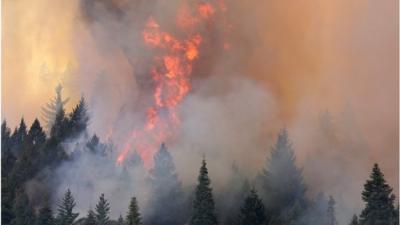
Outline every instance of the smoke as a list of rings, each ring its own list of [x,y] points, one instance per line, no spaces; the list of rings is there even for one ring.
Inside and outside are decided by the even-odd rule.
[[[104,193],[111,206],[111,218],[116,219],[120,215],[124,215],[127,211],[131,197],[137,197],[144,216],[146,216],[147,207],[150,191],[150,187],[147,181],[147,173],[140,162],[140,158],[129,158],[129,162],[124,167],[115,165],[115,152],[111,143],[100,143],[89,148],[84,137],[79,140],[74,140],[63,145],[67,150],[71,151],[70,155],[73,159],[65,162],[52,174],[53,178],[50,179],[53,184],[53,188],[58,199],[54,199],[55,202],[60,201],[67,189],[71,190],[77,203],[76,211],[79,212],[81,217],[85,217],[89,208],[94,210],[98,201],[100,194]]]
[[[398,194],[398,57],[397,2],[393,0],[383,2],[345,1],[271,1],[226,1],[227,11],[210,24],[202,24],[197,28],[206,39],[200,50],[200,58],[193,64],[192,90],[178,109],[182,120],[177,137],[166,141],[175,160],[179,177],[187,187],[193,184],[201,156],[205,155],[209,161],[211,177],[217,189],[223,186],[233,161],[252,178],[262,166],[279,129],[287,125],[295,149],[299,166],[303,167],[311,195],[323,190],[337,198],[346,219],[348,212],[358,212],[361,206],[360,190],[373,162],[379,162],[390,183]],[[142,114],[149,100],[153,84],[147,79],[153,53],[144,46],[141,33],[149,16],[156,18],[161,27],[179,37],[186,35],[175,26],[177,10],[184,1],[162,1],[86,0],[57,3],[41,0],[39,4],[5,1],[5,16],[4,45],[9,47],[4,50],[3,83],[3,116],[15,126],[22,112],[28,121],[40,114],[40,107],[52,96],[53,86],[62,79],[72,103],[81,92],[89,99],[91,114],[91,129],[105,140],[110,139],[115,145],[115,152],[105,158],[88,154],[65,164],[58,170],[59,178],[66,177],[59,186],[59,195],[69,186],[78,200],[82,216],[89,206],[94,206],[100,192],[104,192],[111,202],[114,217],[123,212],[128,204],[125,198],[138,190],[139,203],[146,209],[146,187],[131,187],[121,188],[115,158],[133,127],[144,120]],[[336,123],[347,108],[351,108],[353,126],[337,128],[336,132],[349,137],[335,146],[319,134],[319,114],[327,109],[331,112]],[[49,67],[49,73],[39,72],[44,63]],[[8,22],[22,15],[15,26]],[[70,62],[71,68],[68,75],[62,75]],[[222,48],[226,40],[229,44],[229,51]],[[82,186],[80,182],[89,182],[90,186]],[[26,9],[32,9],[25,16]]]

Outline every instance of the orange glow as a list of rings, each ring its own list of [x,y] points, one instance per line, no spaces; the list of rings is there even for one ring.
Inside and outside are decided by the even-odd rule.
[[[201,17],[205,18],[209,18],[213,16],[215,12],[215,11],[211,4],[209,3],[200,3],[198,7],[198,11],[201,16]]]
[[[135,128],[117,159],[117,163],[121,164],[125,159],[131,150],[137,151],[141,156],[146,167],[151,166],[153,154],[157,151],[161,143],[171,138],[173,138],[178,130],[180,122],[179,114],[176,107],[180,104],[191,89],[190,79],[192,71],[192,64],[200,55],[199,48],[203,41],[200,33],[196,31],[196,25],[201,22],[212,18],[216,12],[213,6],[209,3],[203,3],[196,6],[198,10],[190,10],[189,4],[185,2],[178,11],[176,26],[184,30],[185,37],[178,37],[161,29],[161,27],[153,17],[149,17],[142,34],[143,40],[149,49],[156,52],[152,66],[149,72],[154,83],[153,98],[153,103],[146,111],[146,120],[143,127],[139,129]]]

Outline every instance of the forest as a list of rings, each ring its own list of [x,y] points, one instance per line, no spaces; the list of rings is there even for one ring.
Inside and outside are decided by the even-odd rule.
[[[288,130],[284,128],[279,133],[263,168],[255,178],[245,178],[233,164],[232,169],[238,175],[232,177],[222,194],[214,192],[207,165],[207,155],[199,160],[199,169],[196,186],[184,188],[175,167],[174,160],[165,144],[161,145],[154,157],[154,165],[150,170],[145,169],[139,155],[135,154],[126,161],[123,166],[110,163],[110,167],[124,167],[118,174],[121,188],[128,188],[136,182],[145,182],[149,188],[149,207],[142,207],[139,203],[137,194],[132,189],[131,196],[123,196],[130,199],[130,204],[125,206],[126,211],[117,218],[111,218],[112,206],[108,199],[114,197],[100,194],[96,205],[87,209],[86,214],[76,212],[76,206],[82,199],[74,197],[74,191],[66,189],[62,197],[56,195],[55,188],[63,178],[54,174],[60,166],[88,155],[95,155],[101,163],[108,164],[105,159],[115,151],[112,144],[100,140],[98,136],[89,133],[88,128],[90,120],[86,101],[83,96],[70,113],[66,113],[64,106],[66,101],[61,98],[61,87],[56,96],[43,110],[46,118],[44,126],[37,118],[29,127],[22,118],[19,125],[12,131],[4,119],[1,129],[1,163],[2,185],[1,224],[24,225],[152,225],[282,225],[338,225],[335,198],[322,193],[313,199],[307,194],[308,188],[303,178],[302,169],[297,166],[295,152],[291,143]],[[364,188],[360,187],[360,196],[365,204],[364,209],[358,214],[348,219],[348,225],[392,225],[399,224],[398,215],[399,205],[378,164],[373,164],[369,179],[365,180]],[[67,150],[65,143],[70,140],[79,138],[81,144],[72,152]],[[132,170],[140,171],[133,176],[128,175]],[[82,186],[89,185],[82,182]]]

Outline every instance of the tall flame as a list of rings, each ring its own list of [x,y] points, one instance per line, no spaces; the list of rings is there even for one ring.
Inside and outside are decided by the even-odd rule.
[[[200,56],[199,48],[203,41],[201,34],[193,29],[195,25],[203,21],[211,19],[217,10],[214,7],[211,3],[199,3],[196,10],[189,10],[188,4],[183,4],[178,11],[177,22],[177,27],[183,29],[184,37],[179,38],[170,33],[162,30],[160,25],[152,16],[148,19],[146,24],[142,33],[143,40],[149,50],[153,50],[158,53],[154,57],[152,66],[149,73],[154,84],[152,103],[146,110],[146,120],[144,125],[139,129],[134,129],[129,137],[117,159],[118,164],[123,163],[130,151],[135,150],[140,154],[146,166],[150,167],[153,155],[163,141],[173,137],[179,128],[180,118],[176,107],[181,103],[191,88],[190,78],[192,73],[193,63]]]

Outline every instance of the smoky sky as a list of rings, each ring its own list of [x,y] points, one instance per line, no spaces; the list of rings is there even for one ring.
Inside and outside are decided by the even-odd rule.
[[[355,0],[323,1],[303,0],[235,1],[226,1],[227,11],[218,15],[212,23],[199,24],[196,29],[206,40],[200,48],[200,58],[193,64],[192,89],[179,108],[182,119],[181,131],[176,139],[166,141],[176,162],[179,176],[185,184],[192,184],[198,168],[192,168],[203,154],[210,155],[210,174],[222,181],[234,160],[251,178],[262,167],[279,130],[284,126],[288,128],[299,166],[304,167],[305,178],[316,192],[323,189],[343,202],[342,209],[356,212],[361,207],[360,190],[374,161],[380,163],[387,178],[398,194],[398,103],[398,1],[392,0],[379,2]],[[100,0],[63,1],[59,3],[47,0],[39,0],[34,4],[27,0],[21,1],[5,0],[3,4],[2,115],[14,128],[22,115],[29,122],[41,115],[41,108],[54,94],[55,85],[61,81],[65,87],[64,95],[70,97],[68,111],[83,93],[88,99],[91,115],[90,130],[105,139],[111,136],[115,144],[123,142],[136,123],[143,119],[140,112],[148,105],[153,85],[148,75],[154,53],[143,44],[141,33],[149,17],[155,17],[162,29],[182,38],[186,34],[176,27],[175,19],[182,1],[152,0],[148,1]],[[321,114],[328,110],[338,131],[345,131],[358,146],[345,148],[324,148],[326,143],[318,143],[318,122]],[[350,111],[352,126],[343,128],[343,115]],[[230,46],[228,52],[222,48],[226,41]],[[350,171],[349,176],[340,176]],[[195,4],[202,1],[189,1]]]

